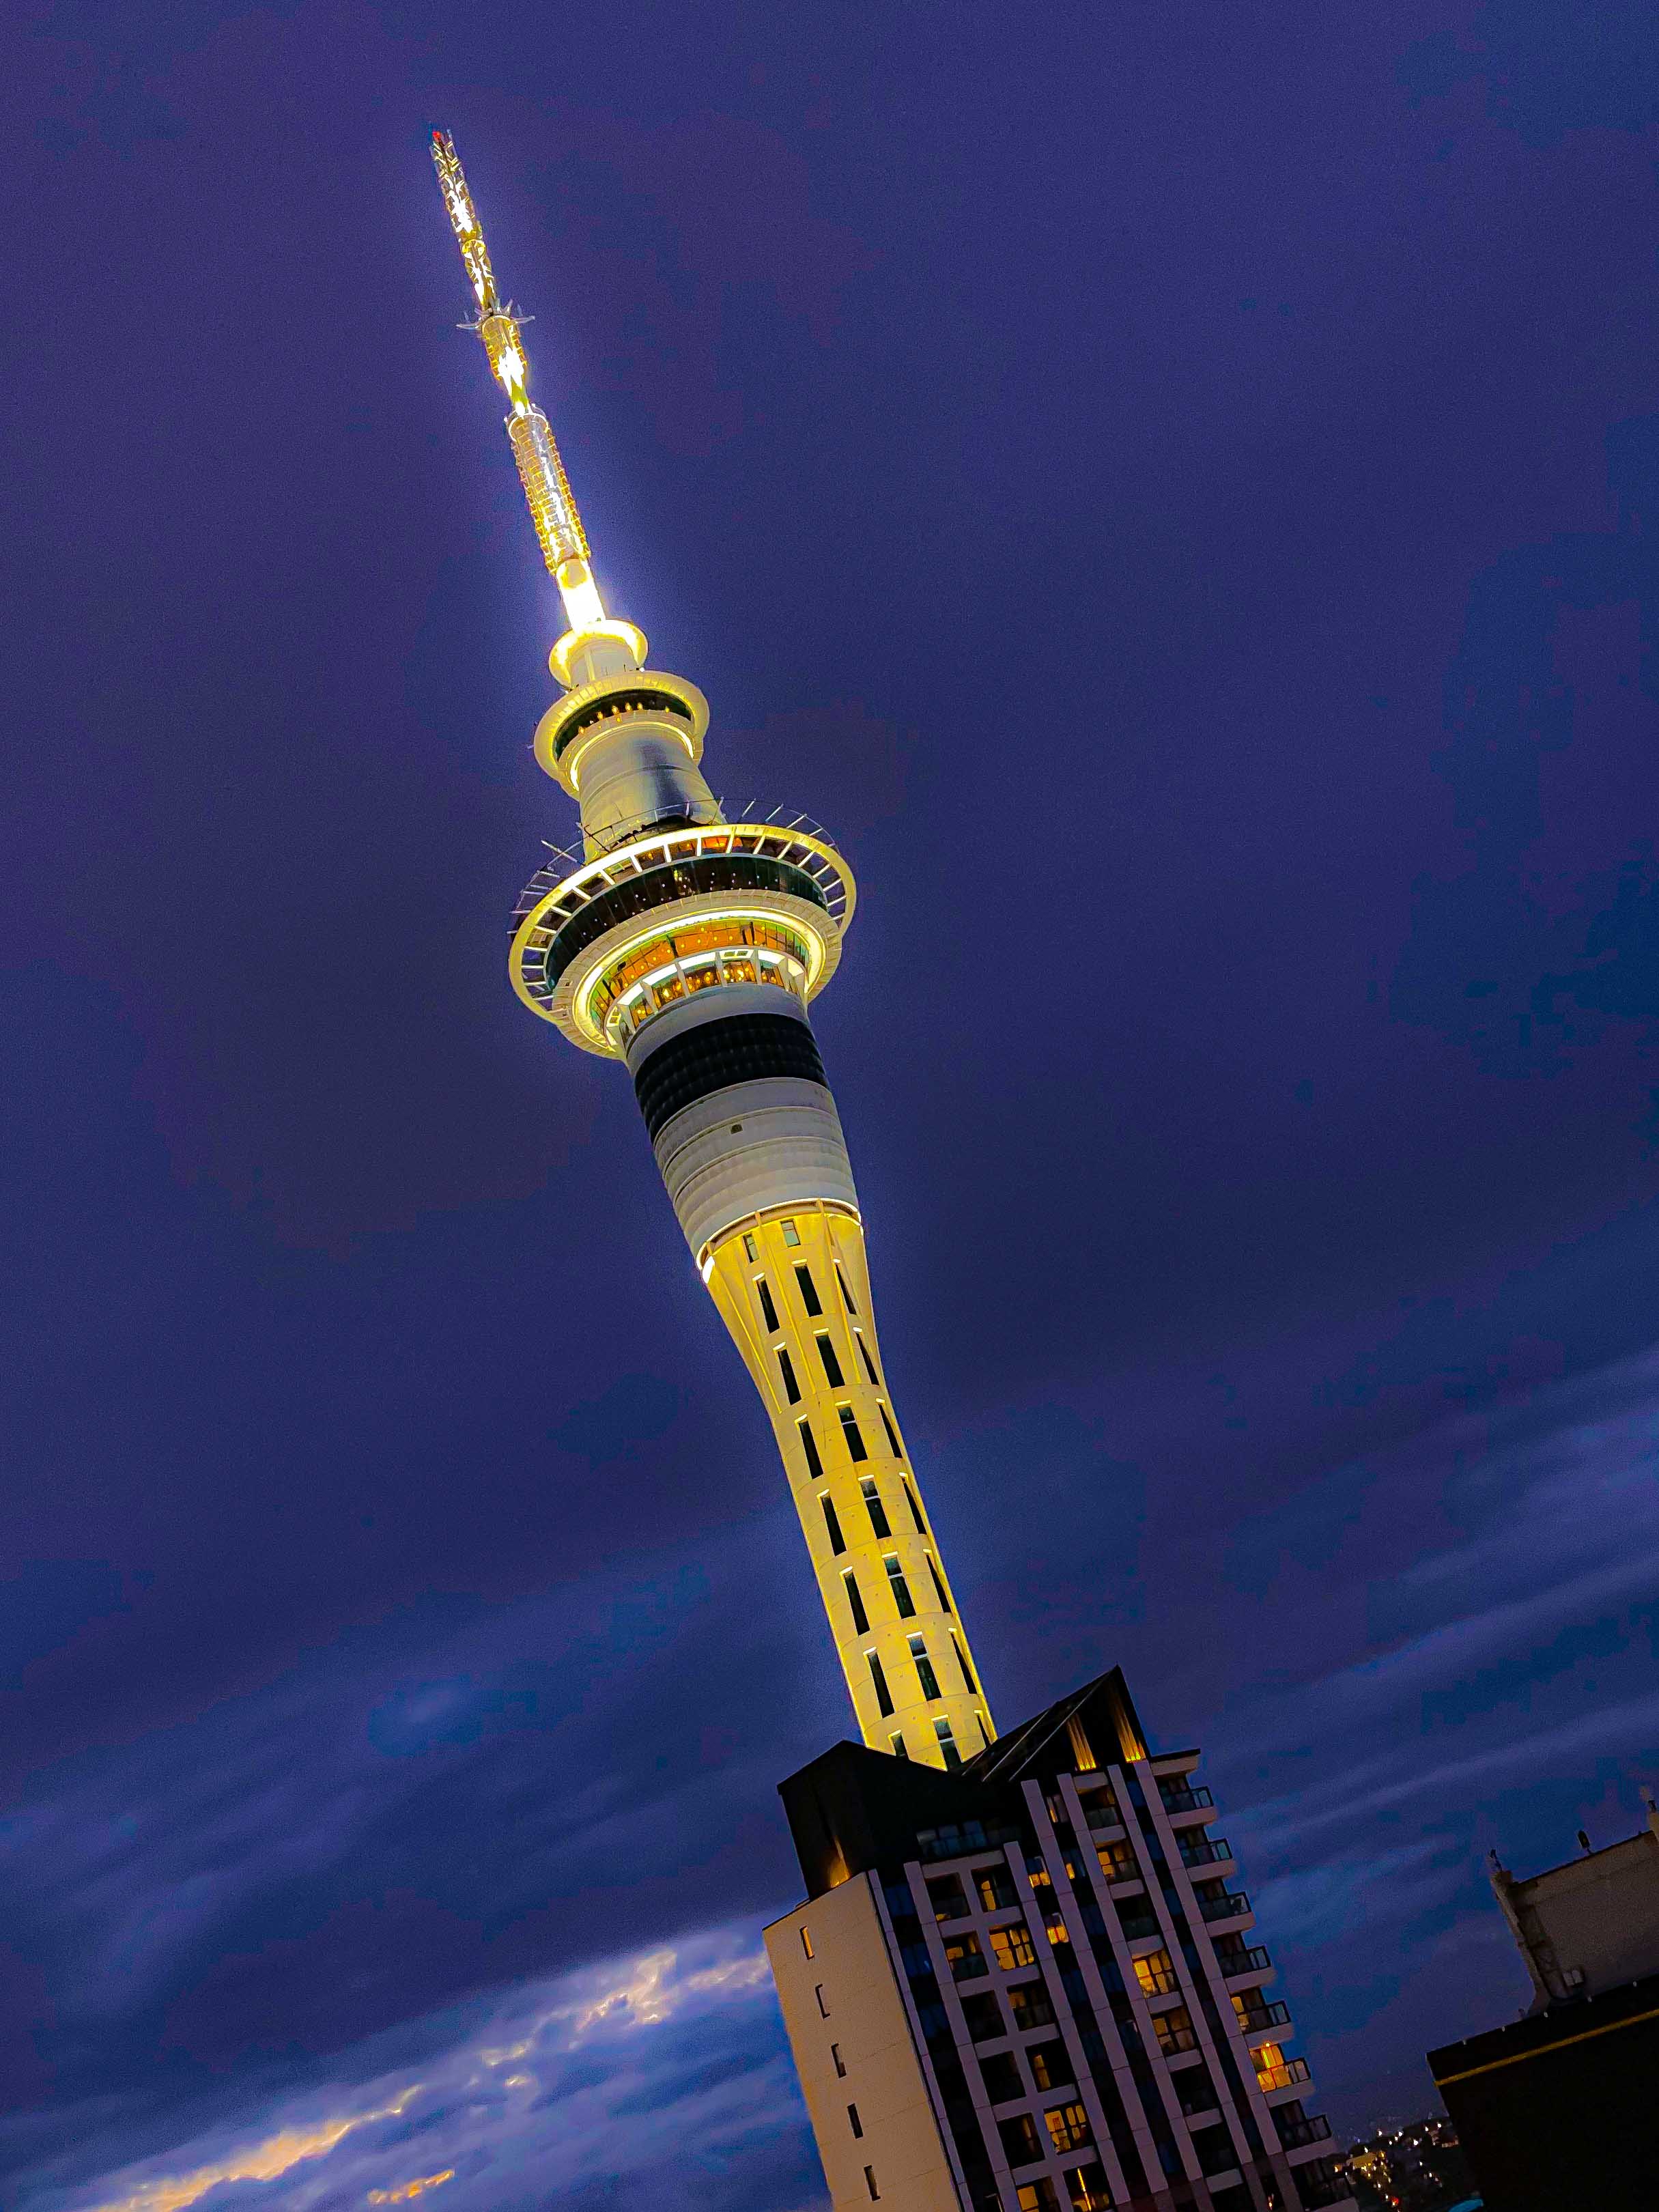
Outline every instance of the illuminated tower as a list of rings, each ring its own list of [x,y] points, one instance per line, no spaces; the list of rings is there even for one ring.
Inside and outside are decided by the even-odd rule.
[[[507,431],[547,567],[558,584],[568,627],[549,657],[564,690],[535,731],[536,760],[580,806],[585,861],[538,870],[514,914],[509,974],[523,1003],[583,1049],[627,1066],[662,1175],[696,1264],[747,1365],[769,1414],[865,1744],[940,1767],[956,1767],[988,1746],[995,1731],[902,1438],[875,1328],[860,1210],[840,1121],[810,1023],[808,1006],[835,975],[856,895],[851,868],[826,834],[804,819],[727,822],[700,771],[708,704],[694,684],[646,665],[647,640],[633,624],[608,617],[591,568],[587,542],[546,416],[530,398],[521,319],[501,295],[452,140],[434,133],[432,155],[474,295],[477,332],[510,405]]]

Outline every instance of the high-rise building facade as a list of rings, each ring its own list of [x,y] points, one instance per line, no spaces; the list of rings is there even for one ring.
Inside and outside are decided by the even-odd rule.
[[[1271,1972],[1225,1845],[1208,1835],[1209,1796],[1189,1783],[1196,1753],[1149,1753],[1120,1677],[1105,1676],[1000,1741],[895,1407],[877,1334],[857,1188],[808,1009],[836,972],[857,892],[835,842],[805,818],[728,821],[700,769],[708,708],[694,684],[647,665],[647,640],[605,611],[550,425],[531,396],[520,319],[500,293],[453,143],[434,133],[433,158],[475,298],[475,329],[510,406],[505,428],[568,627],[549,655],[563,690],[535,732],[536,759],[580,808],[584,851],[538,869],[514,915],[509,974],[521,1001],[581,1048],[625,1065],[685,1242],[764,1401],[861,1733],[783,1785],[810,1899],[768,1936],[776,1979],[836,2211],[881,2199],[907,2212],[1305,2212],[1347,2201],[1322,2148],[1329,2126],[1304,2110],[1307,2062],[1285,2053],[1287,2008],[1262,1993]]]

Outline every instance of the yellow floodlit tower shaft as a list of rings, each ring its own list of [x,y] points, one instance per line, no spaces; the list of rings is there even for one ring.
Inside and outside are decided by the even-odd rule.
[[[808,1006],[835,974],[856,896],[852,872],[830,837],[802,820],[727,822],[700,771],[708,707],[695,684],[646,665],[647,640],[632,624],[608,617],[592,576],[586,539],[547,419],[531,399],[521,319],[501,297],[453,142],[434,132],[432,155],[474,296],[476,330],[511,408],[506,426],[545,562],[559,586],[568,626],[549,657],[564,690],[535,732],[536,759],[581,809],[584,864],[538,871],[514,915],[509,972],[520,999],[584,1050],[623,1061],[630,1073],[657,1160],[694,1260],[766,1404],[864,1741],[874,1749],[954,1767],[990,1744],[991,1716],[897,1419],[876,1333],[860,1210],[837,1111],[810,1024]]]

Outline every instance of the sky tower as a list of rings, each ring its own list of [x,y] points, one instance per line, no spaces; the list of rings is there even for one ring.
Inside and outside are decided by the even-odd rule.
[[[580,808],[584,862],[538,869],[514,910],[509,969],[519,998],[582,1049],[625,1064],[691,1255],[766,1403],[865,1744],[915,1760],[954,1769],[993,1741],[991,1716],[892,1403],[877,1337],[859,1200],[842,1128],[807,1009],[835,974],[856,897],[853,872],[830,838],[804,818],[728,823],[700,770],[708,705],[694,684],[647,665],[647,641],[633,623],[608,617],[593,576],[586,536],[546,416],[530,397],[521,319],[498,291],[480,225],[451,138],[434,132],[432,155],[475,299],[475,329],[510,406],[505,426],[547,568],[557,581],[568,627],[549,655],[563,691],[536,728],[535,758]]]

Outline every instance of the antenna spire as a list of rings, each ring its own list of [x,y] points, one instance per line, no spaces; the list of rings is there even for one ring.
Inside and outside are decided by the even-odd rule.
[[[616,635],[630,643],[638,635],[630,625],[610,623],[591,569],[587,539],[547,417],[528,395],[528,362],[519,317],[498,290],[484,238],[453,140],[447,132],[434,131],[430,152],[474,297],[477,319],[463,326],[475,331],[483,345],[492,373],[507,396],[512,409],[504,423],[545,563],[558,586],[569,628],[564,655],[578,639],[597,634]]]

